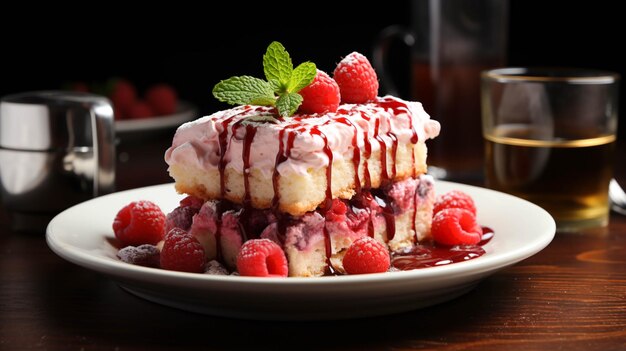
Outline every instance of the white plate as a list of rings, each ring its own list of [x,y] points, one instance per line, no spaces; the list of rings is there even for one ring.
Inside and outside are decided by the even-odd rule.
[[[479,223],[493,229],[496,235],[484,248],[486,252],[483,256],[469,261],[444,266],[407,271],[347,276],[333,276],[314,278],[265,278],[209,275],[177,272],[132,265],[119,261],[116,257],[116,250],[107,239],[114,237],[111,227],[114,217],[118,210],[130,202],[142,199],[154,201],[167,213],[176,207],[182,196],[176,193],[172,183],[120,192],[93,199],[68,209],[55,217],[49,224],[47,230],[47,243],[53,251],[70,262],[108,275],[127,290],[146,299],[162,304],[191,311],[222,316],[257,319],[336,319],[380,315],[412,310],[452,299],[472,289],[480,280],[497,271],[537,253],[549,244],[555,234],[555,222],[547,212],[534,204],[512,196],[487,189],[442,181],[437,181],[436,186],[438,194],[457,188],[473,196],[477,206]]]
[[[176,127],[186,122],[198,117],[196,108],[192,104],[182,101],[180,101],[178,105],[177,110],[174,114],[150,118],[122,120],[115,121],[115,129],[117,133],[122,133],[142,131],[148,131]]]

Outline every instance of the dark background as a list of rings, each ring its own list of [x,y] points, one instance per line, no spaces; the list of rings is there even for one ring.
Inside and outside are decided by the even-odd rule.
[[[209,3],[197,8],[171,3],[156,14],[150,12],[125,14],[123,8],[102,8],[109,15],[90,21],[83,15],[58,19],[48,16],[45,24],[39,23],[34,35],[21,33],[35,21],[7,29],[3,46],[0,95],[31,90],[58,88],[71,81],[102,82],[111,77],[124,77],[134,82],[141,91],[152,83],[165,82],[174,86],[181,97],[198,105],[202,115],[225,107],[212,97],[210,91],[215,83],[230,76],[246,74],[262,77],[262,55],[270,41],[281,41],[291,54],[294,62],[313,61],[323,70],[330,72],[342,57],[353,51],[358,51],[371,58],[373,43],[381,30],[391,24],[409,25],[410,20],[409,1],[385,2],[316,2],[296,4],[260,3],[253,5],[238,2],[220,3],[219,8]],[[530,0],[510,0],[508,65],[573,66],[611,70],[626,76],[626,54],[621,46],[625,20],[618,1],[570,2]],[[397,62],[395,73],[401,77],[408,77],[401,67],[408,66],[408,55],[399,47],[395,54]],[[626,114],[625,93],[621,89],[621,115]],[[626,137],[626,120],[621,117],[620,138]],[[406,92],[407,80],[399,84]],[[277,11],[282,8],[290,11]]]

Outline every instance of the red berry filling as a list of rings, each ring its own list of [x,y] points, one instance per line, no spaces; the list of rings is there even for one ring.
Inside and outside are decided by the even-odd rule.
[[[333,199],[330,210],[326,212],[326,221],[332,221],[336,222],[341,221],[345,221],[345,216],[348,209],[346,205],[342,200],[338,199]]]
[[[350,245],[343,258],[343,264],[345,271],[349,274],[360,274],[386,272],[390,266],[390,258],[388,250],[384,244],[368,236],[363,236],[356,240]]]
[[[183,207],[190,207],[194,208],[199,209],[203,206],[204,202],[202,199],[192,196],[187,196],[179,202],[180,206]]]
[[[288,263],[284,253],[280,246],[274,242],[268,239],[254,239],[245,242],[242,246],[237,257],[237,268],[240,275],[245,276],[270,277],[288,277]]]

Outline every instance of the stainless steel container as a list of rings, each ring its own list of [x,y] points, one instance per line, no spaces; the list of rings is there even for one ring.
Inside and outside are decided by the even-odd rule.
[[[41,91],[5,96],[0,100],[0,187],[3,205],[12,218],[14,230],[43,231],[49,220],[57,213],[75,204],[114,190],[115,174],[115,153],[113,115],[112,105],[107,98],[92,94],[60,91]]]

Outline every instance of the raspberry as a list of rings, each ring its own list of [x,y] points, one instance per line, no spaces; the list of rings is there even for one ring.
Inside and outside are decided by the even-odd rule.
[[[204,272],[205,260],[205,252],[203,247],[193,235],[179,228],[174,228],[166,235],[161,252],[161,258],[160,260],[161,268],[169,270],[185,272],[200,273]]]
[[[453,190],[438,196],[434,204],[433,215],[444,209],[451,208],[460,208],[465,209],[469,211],[475,216],[477,212],[474,201],[468,194],[463,192],[459,190]]]
[[[175,90],[170,86],[166,84],[159,84],[151,87],[147,90],[145,94],[145,98],[147,102],[155,113],[155,114],[159,116],[172,114],[176,112],[177,103],[177,95]]]
[[[336,112],[339,106],[341,98],[339,88],[336,82],[326,73],[320,70],[317,70],[317,74],[313,82],[298,93],[303,97],[303,101],[299,108],[298,112],[305,114],[309,114],[329,112]]]
[[[180,201],[180,206],[176,208],[171,212],[167,214],[166,221],[166,225],[165,232],[168,233],[172,229],[177,227],[187,231],[190,229],[193,222],[193,218],[199,211],[203,204],[203,201],[200,199],[192,196],[188,196]]]
[[[155,112],[152,109],[150,105],[143,101],[136,101],[130,108],[127,113],[127,116],[132,119],[138,119],[149,118],[155,116]]]
[[[459,245],[472,245],[480,242],[482,235],[482,229],[477,223],[475,215],[466,209],[458,208],[448,208],[440,211],[433,217],[431,232],[433,238],[437,243],[450,246]]]
[[[334,71],[333,76],[339,86],[342,102],[347,103],[365,103],[373,100],[377,97],[379,85],[376,73],[372,67],[368,59],[363,55],[357,52],[353,52],[340,61]]]
[[[288,277],[288,263],[284,253],[278,244],[268,239],[253,239],[245,242],[242,246],[237,257],[237,268],[241,276],[274,277]]]
[[[128,246],[118,251],[117,256],[121,261],[132,264],[150,267],[159,267],[160,257],[160,253],[157,247],[153,245],[145,244],[136,247],[134,246]]]
[[[390,258],[389,253],[384,244],[368,236],[362,236],[356,240],[350,245],[345,254],[343,260],[343,264],[345,271],[349,274],[361,274],[386,272],[390,266]]]
[[[129,204],[121,209],[117,214],[113,223],[113,229],[116,237],[126,246],[130,245],[135,246],[146,244],[156,244],[163,238],[165,227],[165,215],[157,205],[149,201],[136,201]]]
[[[118,117],[123,118],[129,115],[131,108],[137,100],[137,95],[136,90],[133,84],[126,80],[122,79],[118,79],[111,82],[111,90],[109,96],[112,102],[115,107],[119,112],[120,116]]]
[[[190,229],[193,222],[193,218],[199,211],[199,209],[191,207],[178,207],[168,214],[167,213],[165,232],[169,232],[171,230],[175,228],[179,228],[187,231]]]

